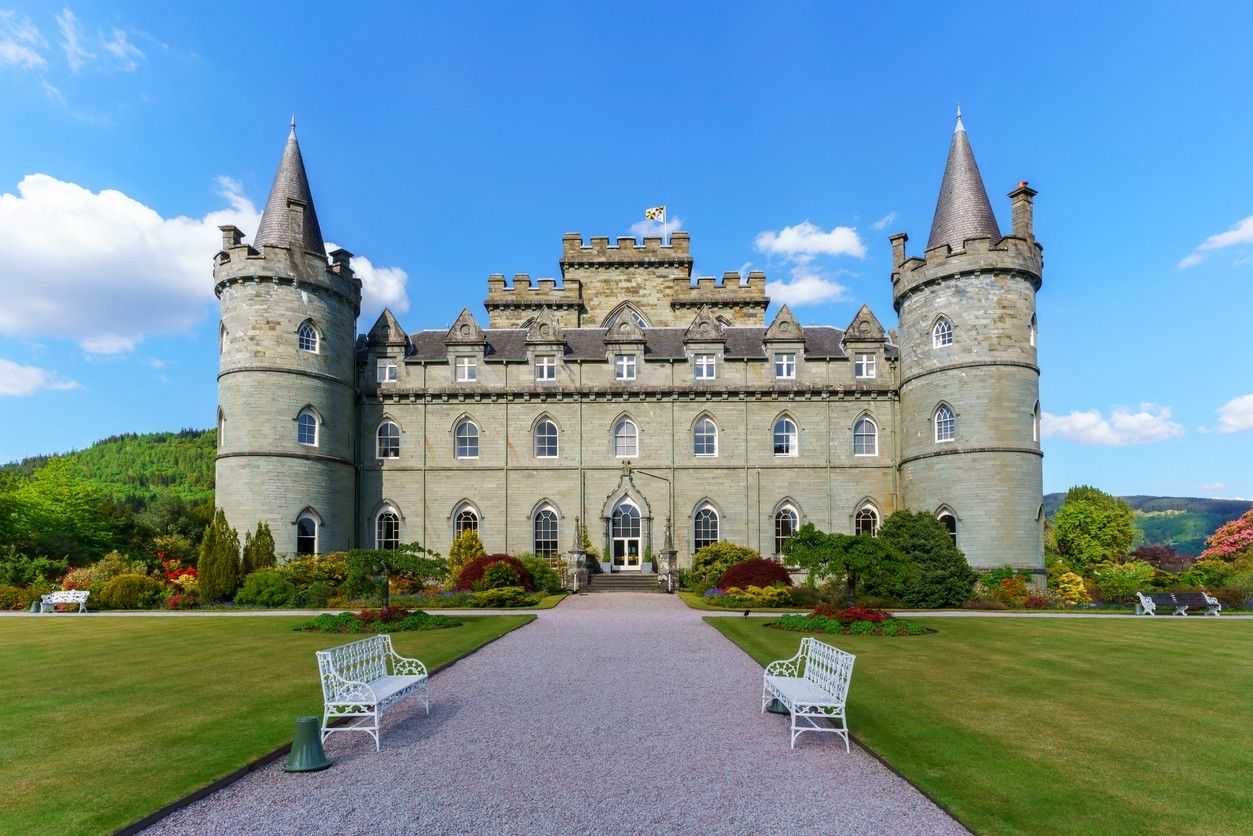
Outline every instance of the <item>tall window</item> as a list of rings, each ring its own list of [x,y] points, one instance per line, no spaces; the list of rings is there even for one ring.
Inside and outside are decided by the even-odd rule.
[[[694,517],[694,550],[698,550],[706,546],[716,544],[719,540],[719,520],[717,512],[711,507],[705,506],[698,510]]]
[[[784,552],[784,545],[791,536],[795,534],[799,527],[799,516],[796,510],[789,506],[785,506],[776,513],[774,518],[775,540],[774,554],[781,557]]]
[[[317,521],[311,514],[302,513],[297,521],[296,551],[298,555],[310,555],[317,553]]]
[[[392,508],[384,508],[379,514],[376,520],[376,549],[397,549],[399,545],[399,516]]]
[[[950,511],[946,509],[940,512],[937,517],[949,533],[950,537],[956,546],[957,541],[957,521],[954,514]]]
[[[870,418],[863,416],[855,422],[853,434],[853,447],[855,456],[877,456],[877,426]]]
[[[308,446],[317,446],[318,442],[318,421],[316,417],[310,410],[306,409],[299,413],[297,421],[298,444]]]
[[[778,353],[774,355],[775,379],[795,379],[796,375],[796,355],[793,353]]]
[[[534,441],[535,457],[540,458],[556,458],[558,454],[558,429],[556,423],[549,419],[544,419],[537,423],[534,432]]]
[[[876,373],[875,354],[869,354],[861,353],[856,355],[855,362],[855,377],[861,379],[870,379],[876,377]]]
[[[1037,402],[1034,407],[1032,415],[1032,440],[1036,442],[1040,441],[1040,421],[1041,413],[1039,403]]]
[[[1029,323],[1029,342],[1031,346],[1035,346],[1037,339],[1037,332],[1038,326],[1036,314],[1033,314]]]
[[[854,522],[854,534],[868,534],[872,536],[877,534],[879,523],[879,517],[877,511],[870,507],[865,507],[857,512]]]
[[[638,431],[636,426],[631,420],[623,418],[615,426],[613,432],[613,439],[614,455],[619,458],[630,458],[638,456]]]
[[[556,360],[555,356],[549,355],[543,355],[535,357],[535,381],[554,381],[556,378]]]
[[[775,456],[796,456],[798,452],[798,439],[797,426],[791,418],[785,416],[780,418],[775,422],[773,432],[773,447]]]
[[[943,317],[935,322],[933,329],[933,347],[937,348],[950,346],[953,342],[953,326],[949,319]]]
[[[717,456],[717,449],[718,433],[716,424],[709,417],[703,417],[694,424],[693,433],[694,456]]]
[[[537,556],[546,557],[554,556],[559,552],[558,541],[558,520],[556,512],[552,508],[546,507],[536,513],[534,519],[534,552]]]
[[[376,436],[376,451],[378,459],[399,458],[400,452],[400,431],[398,425],[390,421],[384,421],[378,428]]]
[[[696,380],[712,380],[716,378],[716,355],[710,354],[697,354],[694,358],[694,375]]]
[[[934,416],[935,438],[936,443],[953,441],[955,437],[955,414],[952,408],[946,404],[941,404],[937,409]]]
[[[455,457],[461,459],[476,459],[479,455],[479,429],[475,423],[467,419],[457,423],[455,430]]]
[[[223,411],[219,410],[218,417],[218,428],[217,439],[218,447],[220,448],[224,447],[226,432],[226,419]]]
[[[475,382],[477,379],[477,364],[476,357],[462,356],[456,358],[455,367],[455,378],[456,382],[465,383]]]
[[[473,531],[477,532],[479,527],[479,518],[477,513],[472,508],[466,507],[462,507],[454,516],[454,528],[455,536],[459,537],[466,531]]]
[[[380,358],[377,362],[376,378],[378,383],[393,383],[398,381],[398,367],[395,359],[387,358]]]
[[[318,352],[318,347],[319,339],[317,331],[310,321],[306,321],[299,326],[297,333],[299,350],[314,353]]]
[[[614,363],[615,365],[615,380],[624,381],[631,381],[636,379],[636,355],[615,355]]]
[[[220,353],[223,353],[226,348],[228,333],[224,323],[220,323],[219,342],[219,347]]]

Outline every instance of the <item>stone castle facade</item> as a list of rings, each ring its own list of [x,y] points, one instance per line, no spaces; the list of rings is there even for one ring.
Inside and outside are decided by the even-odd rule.
[[[764,273],[693,279],[689,235],[678,231],[668,240],[563,236],[561,280],[490,276],[484,328],[467,308],[448,329],[409,332],[386,310],[365,336],[356,334],[362,288],[346,250],[326,251],[293,127],[254,242],[227,225],[213,268],[222,321],[216,482],[218,504],[240,531],[268,521],[280,553],[317,552],[419,541],[441,552],[466,526],[477,529],[488,552],[565,552],[580,519],[605,563],[621,571],[647,570],[671,528],[680,566],[704,543],[725,539],[773,556],[800,524],[849,533],[871,531],[898,507],[933,512],[945,522],[974,568],[1011,565],[1042,572],[1042,492],[1035,298],[1041,283],[1042,249],[1032,234],[1032,190],[1023,182],[1012,193],[1012,230],[1000,233],[959,116],[928,245],[921,255],[906,255],[906,234],[892,236],[892,287],[900,334],[888,333],[865,305],[845,328],[801,325],[785,305],[768,323]]]

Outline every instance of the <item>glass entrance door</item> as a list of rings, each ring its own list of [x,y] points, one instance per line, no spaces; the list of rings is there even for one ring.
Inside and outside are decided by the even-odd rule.
[[[615,507],[611,521],[611,533],[613,564],[614,570],[640,571],[641,537],[641,521],[639,509],[628,500],[624,500]]]

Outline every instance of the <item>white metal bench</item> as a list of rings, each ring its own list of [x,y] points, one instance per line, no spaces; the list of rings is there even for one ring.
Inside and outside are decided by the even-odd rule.
[[[762,713],[773,699],[778,699],[789,711],[791,718],[791,745],[794,749],[796,738],[805,731],[832,732],[845,739],[846,751],[850,750],[845,704],[855,656],[810,637],[802,638],[797,654],[790,659],[771,662],[765,670],[762,697]],[[819,724],[819,720],[830,720],[832,725]]]
[[[62,590],[41,596],[40,607],[40,613],[55,612],[57,604],[77,604],[79,613],[86,613],[86,602],[90,593],[86,590]]]
[[[323,742],[333,732],[364,731],[373,737],[379,750],[380,718],[384,709],[411,694],[422,700],[429,716],[429,679],[426,667],[421,661],[399,656],[393,649],[390,635],[378,635],[317,652],[324,699],[322,734]],[[331,727],[330,722],[342,718],[362,718],[352,725]]]
[[[1173,607],[1172,615],[1187,616],[1187,609],[1204,609],[1206,615],[1218,616],[1222,609],[1221,604],[1217,599],[1202,591],[1200,592],[1181,592],[1145,593],[1137,592],[1136,615],[1155,615],[1157,606]]]

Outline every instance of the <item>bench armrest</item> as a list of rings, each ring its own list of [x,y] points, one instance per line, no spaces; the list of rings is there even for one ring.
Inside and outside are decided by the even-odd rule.
[[[395,675],[413,675],[428,676],[427,669],[423,662],[417,659],[401,656],[392,650],[390,654]]]
[[[376,692],[367,682],[349,680],[336,673],[334,675],[335,687],[332,699],[327,699],[326,703],[347,704],[376,704],[378,700]]]
[[[767,665],[765,672],[765,676],[799,676],[802,663],[802,652],[798,649],[797,653],[789,659],[773,661]]]

